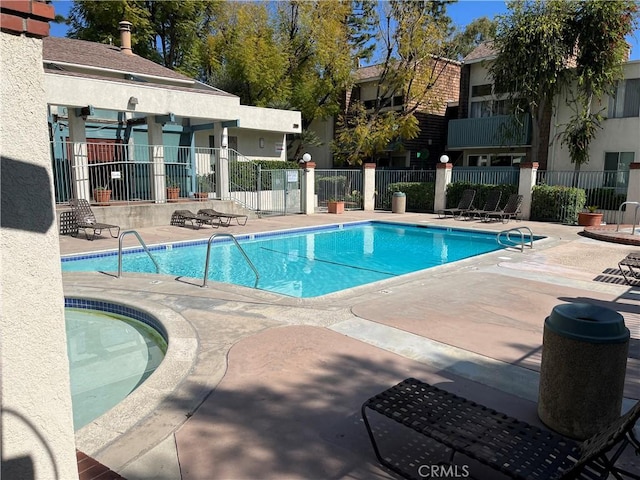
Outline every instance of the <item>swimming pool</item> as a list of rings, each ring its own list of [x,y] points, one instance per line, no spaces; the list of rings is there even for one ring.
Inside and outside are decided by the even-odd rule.
[[[356,222],[322,227],[236,236],[238,241],[257,270],[260,276],[257,288],[299,298],[315,297],[390,278],[502,249],[496,240],[496,233],[472,231],[447,227],[425,226],[380,222]],[[160,267],[159,273],[203,279],[207,245],[205,240],[156,246],[149,248]],[[256,279],[255,274],[233,242],[221,237],[212,243],[209,273],[209,280],[254,287]],[[117,271],[117,252],[104,252],[96,254],[62,257],[62,271]],[[123,271],[155,273],[154,264],[142,249],[131,249],[123,255]]]
[[[119,403],[148,378],[162,362],[167,349],[166,333],[161,333],[159,324],[150,316],[135,309],[105,302],[98,302],[90,300],[67,298],[65,302],[65,317],[70,375],[74,429],[78,430],[103,414]]]

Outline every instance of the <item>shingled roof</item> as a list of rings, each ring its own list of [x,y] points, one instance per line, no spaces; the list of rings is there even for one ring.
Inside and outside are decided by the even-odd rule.
[[[73,39],[56,37],[44,37],[43,42],[43,61],[54,63],[60,62],[74,65],[92,67],[117,71],[130,74],[148,75],[170,79],[194,82],[191,78],[160,65],[152,61],[136,55],[123,54],[118,46]]]
[[[463,59],[463,63],[467,64],[470,63],[474,63],[482,60],[491,58],[495,57],[497,53],[493,46],[493,41],[488,41],[482,43],[479,45]]]

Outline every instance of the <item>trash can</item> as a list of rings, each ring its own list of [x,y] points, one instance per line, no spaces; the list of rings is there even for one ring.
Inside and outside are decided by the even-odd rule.
[[[405,213],[406,207],[406,197],[405,193],[401,192],[394,192],[392,200],[392,213]]]
[[[546,426],[563,435],[579,440],[588,438],[620,416],[622,404],[626,365],[629,347],[630,331],[626,328],[622,315],[611,309],[584,303],[556,305],[545,321],[544,326],[538,405],[538,416]]]

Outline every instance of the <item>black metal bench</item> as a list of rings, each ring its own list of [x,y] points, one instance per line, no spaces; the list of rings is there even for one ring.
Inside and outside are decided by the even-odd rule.
[[[640,443],[632,430],[640,415],[640,401],[624,415],[597,434],[583,442],[578,442],[519,420],[415,379],[409,378],[366,401],[360,410],[376,456],[382,465],[406,478],[425,478],[425,472],[421,472],[417,462],[409,462],[412,472],[391,460],[393,454],[385,458],[381,453],[366,410],[372,410],[440,444],[445,458],[428,459],[436,464],[453,466],[455,454],[462,454],[512,478],[526,480],[538,479],[544,480],[580,478],[607,478],[610,473],[616,478],[640,479],[640,472],[629,472],[616,467],[615,463],[629,443],[640,456]]]

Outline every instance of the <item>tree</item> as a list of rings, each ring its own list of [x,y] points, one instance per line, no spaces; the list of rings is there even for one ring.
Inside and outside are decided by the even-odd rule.
[[[479,45],[484,42],[492,40],[495,36],[497,26],[497,22],[486,17],[480,17],[471,22],[461,31],[453,30],[450,42],[448,57],[461,60]]]
[[[589,162],[589,145],[601,127],[601,122],[605,119],[600,112],[592,112],[593,99],[614,92],[616,81],[623,77],[623,64],[629,51],[625,37],[633,31],[638,19],[638,4],[631,0],[586,0],[578,3],[574,19],[571,23],[577,49],[575,60],[576,66],[573,72],[575,78],[576,92],[573,98],[574,114],[566,126],[562,136],[562,142],[567,145],[571,160],[575,165],[576,172],[580,170],[580,166]]]
[[[376,92],[374,105],[365,110],[364,106],[355,102],[338,118],[336,138],[332,147],[338,161],[353,165],[372,160],[383,151],[403,149],[402,141],[415,138],[420,131],[415,113],[419,111],[432,111],[440,108],[439,99],[433,94],[433,88],[451,60],[445,58],[450,20],[445,14],[448,1],[411,1],[390,0],[385,6],[377,37],[379,45],[377,71],[375,86]],[[389,106],[393,97],[404,97],[402,110],[389,111]]]

